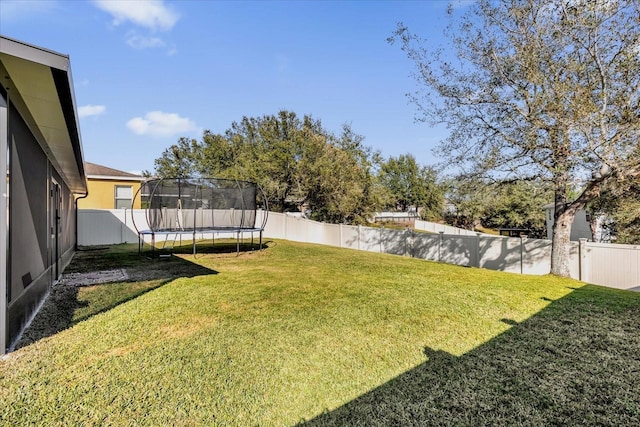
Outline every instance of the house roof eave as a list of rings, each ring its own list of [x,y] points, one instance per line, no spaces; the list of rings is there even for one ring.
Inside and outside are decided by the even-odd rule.
[[[86,194],[87,188],[79,123],[70,67],[70,57],[0,35],[0,70],[4,78],[2,83],[8,94],[9,100],[18,111],[54,167],[74,194]]]

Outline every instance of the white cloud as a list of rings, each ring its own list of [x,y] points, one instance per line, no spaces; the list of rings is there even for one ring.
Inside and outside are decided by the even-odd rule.
[[[191,132],[197,129],[196,124],[190,119],[181,117],[177,114],[173,113],[166,113],[159,111],[148,112],[144,117],[135,117],[127,122],[127,126],[130,130],[139,135],[148,135],[158,137],[166,137],[187,132]]]
[[[87,105],[78,108],[78,113],[80,118],[88,117],[91,116],[95,116],[103,114],[106,110],[106,107],[102,105]]]
[[[160,48],[165,46],[165,42],[161,38],[148,36],[143,36],[139,35],[134,32],[130,32],[132,33],[127,34],[127,38],[126,43],[130,46],[136,49],[140,50],[150,48]]]
[[[172,10],[164,4],[162,0],[149,0],[145,1],[139,0],[131,0],[127,1],[117,0],[94,0],[94,4],[102,10],[110,14],[113,18],[112,25],[117,26],[128,21],[136,25],[144,27],[154,31],[157,30],[170,30],[176,23],[180,17],[178,13]]]
[[[169,56],[172,56],[178,53],[178,50],[175,44],[171,46],[170,46],[167,52],[168,57]]]

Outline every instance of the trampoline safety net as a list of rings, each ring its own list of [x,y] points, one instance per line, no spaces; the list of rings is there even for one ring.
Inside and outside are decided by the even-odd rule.
[[[256,213],[258,205],[258,189],[257,184],[246,181],[212,178],[165,178],[146,181],[140,189],[141,206],[146,212],[147,221],[152,233],[218,230],[250,230],[256,227]]]

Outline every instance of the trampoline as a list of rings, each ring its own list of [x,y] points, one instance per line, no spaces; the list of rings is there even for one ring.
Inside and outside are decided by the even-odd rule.
[[[152,254],[155,255],[156,245],[156,236],[164,236],[164,248],[172,236],[174,245],[178,237],[182,242],[182,235],[191,235],[193,239],[193,254],[196,255],[196,233],[211,234],[212,245],[216,234],[225,233],[235,234],[239,254],[241,233],[251,233],[251,240],[253,245],[253,233],[259,233],[260,249],[262,249],[262,235],[268,216],[267,202],[258,185],[253,182],[229,179],[211,178],[163,178],[146,180],[133,198],[140,197],[142,208],[145,212],[146,221],[145,228],[138,227],[132,214],[133,224],[139,236],[139,253],[141,253],[147,236],[151,237]],[[263,203],[264,213],[260,224],[256,224],[259,201]]]

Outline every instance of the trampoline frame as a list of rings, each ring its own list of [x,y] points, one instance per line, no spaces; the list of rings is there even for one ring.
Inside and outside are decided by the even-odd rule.
[[[141,254],[146,241],[144,236],[151,236],[151,241],[150,245],[152,250],[152,257],[155,256],[156,245],[155,244],[155,235],[165,235],[165,242],[169,241],[168,236],[173,235],[177,236],[188,235],[192,235],[192,254],[196,256],[196,233],[207,234],[212,233],[212,247],[215,241],[215,234],[232,233],[236,233],[236,245],[237,253],[240,254],[240,246],[241,234],[246,233],[251,233],[251,244],[253,248],[253,233],[258,232],[259,234],[259,250],[262,250],[263,246],[263,232],[264,228],[254,228],[250,229],[246,228],[228,229],[219,228],[215,229],[199,229],[196,231],[164,231],[154,232],[150,230],[144,230],[138,231],[138,253]]]
[[[176,209],[176,228],[162,228],[156,229],[151,225],[158,222],[150,220],[150,211],[161,211],[168,208],[162,206],[158,208],[144,208],[149,229],[140,230],[135,222],[135,218],[132,211],[132,223],[138,234],[138,253],[142,254],[146,236],[151,236],[152,257],[155,257],[156,245],[156,235],[165,235],[165,243],[169,241],[169,235],[174,235],[173,245],[178,237],[182,245],[182,235],[192,235],[192,254],[196,256],[196,237],[197,233],[212,235],[212,246],[215,242],[215,234],[235,233],[237,254],[239,255],[241,234],[251,233],[251,244],[253,249],[254,233],[259,233],[259,250],[263,249],[263,233],[268,217],[268,202],[260,186],[253,182],[218,178],[156,178],[145,181],[134,195],[132,202],[138,197],[143,197],[142,191],[151,185],[153,188],[148,195],[150,207],[154,197],[166,197],[166,193],[156,195],[156,191],[164,181],[178,181],[178,198],[176,203],[177,207],[172,209]],[[184,182],[193,187],[197,195],[198,187],[213,182],[221,182],[234,183],[239,195],[243,196],[241,184],[255,187],[255,199],[251,201],[253,206],[253,223],[250,227],[242,226],[197,226],[197,212],[199,208],[204,213],[205,207],[198,207],[195,202],[193,208],[183,209],[187,211],[193,211],[193,227],[186,226],[180,222],[177,216],[183,214],[182,202],[180,194],[181,182]],[[258,206],[257,199],[261,194],[264,206],[261,226],[256,226]],[[242,204],[242,211],[239,224],[245,224],[245,201],[244,197],[239,197]],[[212,199],[216,194],[216,188],[209,185],[208,188],[211,192]],[[207,210],[211,210],[211,223],[214,222],[214,208],[205,208]],[[217,189],[229,191],[233,187],[226,187]],[[227,210],[235,212],[235,208],[219,209],[217,210]]]

